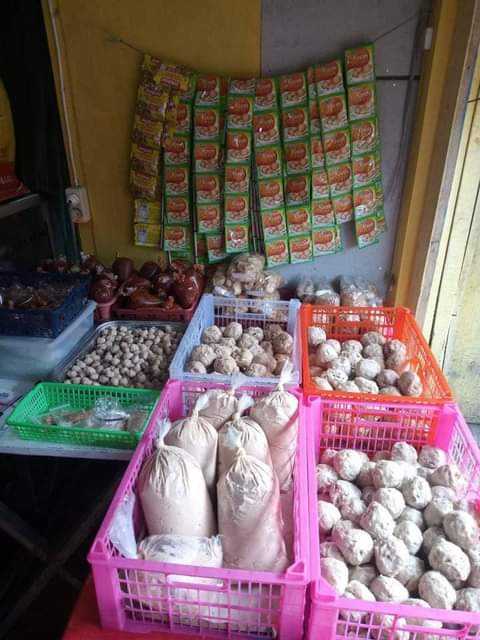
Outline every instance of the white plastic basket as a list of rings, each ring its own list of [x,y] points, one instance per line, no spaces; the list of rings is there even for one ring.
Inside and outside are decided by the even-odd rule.
[[[204,374],[188,373],[185,369],[193,348],[201,343],[201,335],[204,329],[215,324],[219,326],[225,326],[233,321],[239,322],[244,328],[255,326],[263,328],[270,324],[277,324],[290,333],[294,339],[294,347],[292,356],[293,374],[287,386],[298,386],[301,382],[301,349],[297,326],[297,319],[300,306],[300,300],[292,299],[288,301],[277,301],[218,297],[210,294],[204,294],[192,319],[178,347],[169,369],[171,379],[210,382],[227,383],[231,382],[231,376],[214,373]],[[279,377],[248,377],[248,384],[275,385],[279,382]]]

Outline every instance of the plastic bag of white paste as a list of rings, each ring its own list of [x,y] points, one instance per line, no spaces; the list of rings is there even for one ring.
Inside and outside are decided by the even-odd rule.
[[[240,448],[233,463],[229,469],[219,480],[217,487],[219,532],[222,537],[225,566],[231,568],[266,571],[282,572],[289,566],[284,538],[278,479],[272,468],[268,465],[247,454]]]
[[[187,451],[196,459],[202,469],[207,487],[212,496],[215,490],[216,478],[217,449],[218,445],[218,434],[216,430],[207,419],[198,414],[206,406],[208,399],[203,395],[197,399],[191,415],[175,422],[165,436],[164,441],[166,445],[178,447]]]
[[[245,394],[238,401],[237,410],[230,421],[226,422],[221,428],[218,433],[218,445],[219,477],[228,470],[234,461],[239,448],[243,448],[246,453],[271,466],[271,457],[268,442],[264,432],[258,423],[251,418],[241,415],[254,404],[254,400],[249,396]]]
[[[235,394],[236,389],[246,383],[247,378],[242,374],[234,374],[232,377],[232,383],[230,389],[211,389],[205,392],[201,397],[207,397],[207,402],[200,411],[200,416],[205,418],[218,430],[226,421],[230,419],[237,410],[237,406],[238,400]]]
[[[281,373],[277,389],[257,400],[251,410],[250,415],[263,429],[267,437],[273,466],[278,476],[281,491],[288,491],[293,481],[293,474],[297,444],[298,424],[298,401],[297,397],[285,390],[284,386],[292,376],[292,362],[287,361]]]

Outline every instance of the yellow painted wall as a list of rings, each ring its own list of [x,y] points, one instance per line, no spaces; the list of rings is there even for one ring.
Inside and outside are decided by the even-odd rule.
[[[87,187],[92,211],[92,224],[80,225],[83,249],[95,252],[103,260],[110,261],[117,253],[129,255],[139,261],[157,256],[158,251],[134,246],[132,238],[132,200],[128,190],[129,141],[139,74],[140,54],[122,45],[109,42],[109,34],[113,34],[152,54],[205,71],[228,75],[260,75],[261,0],[56,0],[52,3],[57,9],[57,21],[64,50],[62,58],[66,76],[68,110],[72,117],[75,141],[74,152],[81,169],[83,184]],[[51,22],[48,16],[48,1],[43,1],[51,49],[53,45]],[[58,69],[54,60],[54,69],[58,84]]]

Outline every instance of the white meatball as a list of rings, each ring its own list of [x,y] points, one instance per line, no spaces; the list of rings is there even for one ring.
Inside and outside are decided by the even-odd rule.
[[[413,508],[413,507],[406,506],[399,519],[398,520],[399,524],[401,522],[408,521],[412,522],[423,532],[426,527],[424,520],[423,515],[421,511]]]
[[[401,487],[403,480],[403,474],[402,465],[397,462],[389,460],[380,460],[372,471],[372,477],[373,483],[376,488],[397,488]]]
[[[317,387],[322,390],[327,391],[334,391],[333,387],[327,379],[325,378],[320,377],[316,376],[317,377],[313,377],[313,381],[316,386]]]
[[[367,506],[374,500],[374,496],[377,490],[372,486],[368,486],[363,488],[362,493],[362,499],[365,503]]]
[[[392,488],[379,488],[373,496],[373,500],[379,503],[387,509],[395,520],[399,518],[405,507],[405,501],[402,494],[399,490]]]
[[[202,344],[197,346],[193,349],[190,357],[191,361],[197,361],[202,363],[207,368],[212,365],[216,358],[216,354],[210,345],[206,344]]]
[[[396,387],[392,386],[386,386],[379,389],[379,394],[382,395],[389,395],[400,396],[402,395],[398,389]]]
[[[338,340],[334,339],[327,339],[326,344],[331,346],[336,351],[337,355],[339,355],[342,349],[342,345],[341,344]]]
[[[351,363],[348,357],[339,355],[340,356],[333,360],[328,363],[327,365],[329,369],[339,369],[343,371],[348,377],[351,373],[352,367]]]
[[[236,341],[239,340],[242,335],[243,331],[243,326],[238,322],[231,322],[224,328],[223,335],[228,338],[232,338]],[[263,337],[263,331],[262,334]]]
[[[350,521],[341,519],[332,529],[331,537],[332,541],[338,546],[338,542],[344,537],[346,533],[354,528],[354,524]]]
[[[353,353],[357,353],[361,354],[362,350],[363,350],[363,346],[361,342],[356,340],[347,340],[342,343],[342,350],[346,352]]]
[[[336,350],[332,346],[325,343],[323,343],[318,346],[316,353],[316,361],[318,365],[323,366],[327,365],[330,362],[336,359],[338,355]]]
[[[382,539],[392,535],[395,527],[395,522],[388,510],[380,504],[376,502],[371,502],[366,511],[363,515],[360,521],[360,525],[375,538]]]
[[[190,360],[187,365],[186,370],[187,372],[199,374],[205,374],[207,373],[207,369],[203,363],[199,361]]]
[[[343,597],[353,599],[371,602],[377,601],[374,595],[366,585],[359,581],[355,580],[350,580],[344,593]],[[341,618],[359,623],[367,614],[360,611],[354,611],[348,610],[344,611],[340,610],[339,614]]]
[[[339,368],[330,368],[326,373],[326,379],[335,390],[341,385],[345,384],[348,380],[348,376],[343,369]]]
[[[337,453],[337,451],[333,449],[327,448],[322,453],[320,457],[320,463],[325,464],[332,466],[333,464],[333,460],[335,457]]]
[[[213,344],[217,343],[222,337],[222,333],[220,328],[214,325],[204,329],[202,333],[201,340],[202,344]]]
[[[409,597],[408,591],[399,581],[392,577],[380,575],[375,578],[370,584],[370,588],[378,601],[385,602],[401,602]]]
[[[331,485],[335,483],[338,479],[338,475],[336,471],[330,466],[326,464],[318,464],[316,468],[317,487],[317,491],[322,492],[328,490]]]
[[[402,628],[407,624],[405,618],[390,614],[380,614],[376,613],[373,617],[374,624],[377,625],[383,629],[383,631],[378,631],[371,637],[375,637],[379,640],[410,640],[410,633]]]
[[[382,361],[384,356],[383,353],[383,347],[378,344],[370,344],[363,348],[363,355],[365,358],[382,359]]]
[[[329,502],[319,500],[317,505],[318,515],[318,524],[320,532],[324,534],[328,534],[334,526],[341,518],[341,513],[334,505]]]
[[[479,528],[475,519],[468,512],[454,510],[446,515],[443,520],[443,527],[448,538],[463,549],[468,550],[478,544],[479,540]]]
[[[382,575],[394,577],[403,569],[407,562],[410,555],[406,546],[402,540],[392,535],[390,537],[380,540],[375,543],[375,559],[377,568]]]
[[[405,344],[401,341],[397,339],[393,339],[391,340],[387,340],[384,346],[384,352],[385,358],[395,353],[400,353],[405,359],[407,354],[407,348]]]
[[[308,344],[313,347],[315,347],[326,341],[327,337],[326,336],[326,332],[322,328],[313,326],[308,328]]]
[[[480,550],[477,546],[476,548],[467,550],[467,553],[469,557],[471,565],[471,570],[470,574],[468,578],[468,586],[478,588],[480,588]]]
[[[366,512],[367,507],[363,500],[359,498],[350,498],[342,502],[341,508],[341,512],[342,518],[349,520],[356,524],[359,523],[362,516]]]
[[[447,464],[441,466],[434,470],[432,474],[429,477],[429,481],[432,486],[440,485],[452,488],[457,491],[461,491],[465,483],[465,480],[455,464]]]
[[[371,358],[365,358],[357,363],[355,367],[355,371],[356,377],[360,377],[365,378],[369,380],[374,380],[380,372],[381,368],[377,361]]]
[[[406,442],[398,442],[393,445],[391,452],[391,460],[398,461],[403,461],[413,465],[417,464],[417,459],[418,457],[417,452],[414,447]]]
[[[435,526],[441,526],[443,522],[444,517],[454,509],[454,506],[452,501],[448,499],[436,498],[432,497],[432,501],[428,504],[423,513],[425,521],[428,527]]]
[[[455,604],[457,595],[455,590],[446,578],[440,573],[436,571],[429,571],[420,578],[418,590],[420,597],[428,603],[432,608],[452,609]]]
[[[455,609],[463,611],[478,613],[480,612],[480,589],[476,588],[466,588],[460,590],[457,595],[457,599],[455,605]],[[478,632],[478,626],[471,629],[471,632],[474,633]]]
[[[363,358],[360,352],[356,351],[348,351],[342,350],[339,357],[344,357],[348,359],[350,363],[353,372],[354,368],[359,361]]]
[[[398,382],[398,386],[402,394],[406,396],[417,397],[421,395],[423,391],[423,386],[419,377],[416,373],[409,371],[404,371],[400,376]]]
[[[337,391],[342,391],[352,393],[358,393],[361,391],[360,390],[354,381],[346,381],[346,382],[338,384],[336,388]]]
[[[359,487],[364,488],[368,486],[372,486],[372,479],[371,472],[375,466],[375,462],[368,460],[362,464],[360,471],[356,479],[356,482]]]
[[[320,567],[321,575],[332,587],[339,595],[343,595],[348,583],[348,569],[345,563],[334,558],[328,557],[320,559]]]
[[[350,568],[349,573],[350,581],[358,581],[367,586],[377,577],[378,573],[375,566],[371,564],[366,564]]]
[[[245,331],[247,334],[252,336],[261,344],[264,339],[264,332],[262,328],[258,326],[250,326]],[[267,341],[267,344],[271,344],[271,343]]]
[[[329,496],[331,501],[335,506],[340,507],[343,502],[347,499],[356,497],[359,498],[361,497],[361,491],[355,485],[350,482],[343,480],[337,480],[334,484],[330,486],[329,492]]]
[[[329,557],[334,558],[343,562],[344,562],[344,558],[337,546],[336,543],[330,541],[326,541],[319,544],[320,549],[320,557],[323,558]]]
[[[355,385],[357,386],[360,392],[365,393],[378,394],[379,392],[378,386],[375,381],[364,377],[356,377],[354,380]]]
[[[410,594],[418,592],[418,584],[420,579],[425,572],[425,564],[422,559],[412,555],[410,555],[406,563],[398,574],[394,577],[406,587]]]
[[[368,459],[365,453],[351,449],[346,449],[338,452],[333,461],[333,465],[335,470],[340,477],[345,480],[354,481],[358,475],[364,463],[368,461]]]
[[[339,548],[346,561],[351,565],[355,566],[367,563],[371,560],[373,555],[374,545],[372,538],[369,533],[361,529],[352,528],[343,532],[336,541]]]
[[[446,464],[447,460],[447,455],[445,451],[439,448],[426,445],[420,450],[418,461],[422,466],[432,469],[435,469]]]
[[[419,617],[406,617],[406,623],[415,626],[421,626],[433,629],[441,629],[443,625],[440,620],[429,619],[423,616]],[[425,608],[430,608],[430,605],[426,601],[419,598],[410,598],[400,603],[403,605]],[[426,634],[419,638],[419,640],[440,640],[440,637],[434,634]],[[425,616],[429,615],[426,611]]]
[[[467,555],[463,552],[461,548],[455,544],[446,540],[438,539],[434,544],[428,556],[429,562],[432,568],[439,571],[451,581],[464,581],[468,578],[471,568],[470,561]]]
[[[423,478],[417,476],[404,484],[402,490],[406,503],[413,508],[421,509],[425,508],[432,498],[431,489],[429,483]]]
[[[423,551],[427,556],[436,542],[441,539],[446,539],[445,533],[442,528],[437,526],[433,526],[426,529],[423,534]]]
[[[386,343],[386,339],[381,333],[374,331],[369,331],[364,334],[361,339],[361,342],[364,348],[365,347],[372,344],[376,344],[383,345]]]
[[[227,375],[231,375],[239,370],[236,362],[232,357],[228,356],[229,357],[220,357],[215,359],[213,365],[214,371],[217,373]]]
[[[395,371],[389,369],[385,369],[380,371],[376,379],[377,383],[380,388],[390,387],[391,386],[395,387],[397,383],[399,376]]]
[[[446,487],[440,485],[432,486],[432,500],[438,499],[443,500],[449,500],[455,503],[456,499],[456,493],[454,489]]]
[[[394,531],[394,535],[403,541],[408,550],[411,555],[416,555],[419,551],[423,542],[423,534],[419,527],[414,522],[407,520],[397,523]]]

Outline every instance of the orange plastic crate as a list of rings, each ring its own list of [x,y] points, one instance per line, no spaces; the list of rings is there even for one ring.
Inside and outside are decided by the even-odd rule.
[[[423,404],[441,404],[452,401],[452,394],[446,379],[439,366],[410,310],[402,307],[325,307],[314,305],[302,304],[300,311],[300,325],[302,349],[303,384],[305,395],[316,395],[335,398],[344,398],[368,401],[393,402]],[[396,338],[401,340],[406,344],[409,361],[409,368],[417,373],[422,381],[424,391],[422,396],[414,397],[382,395],[319,390],[314,383],[310,374],[307,329],[312,326],[318,326],[325,330],[328,338],[336,339],[341,342],[350,339],[358,339],[367,331],[377,331],[389,339]]]

